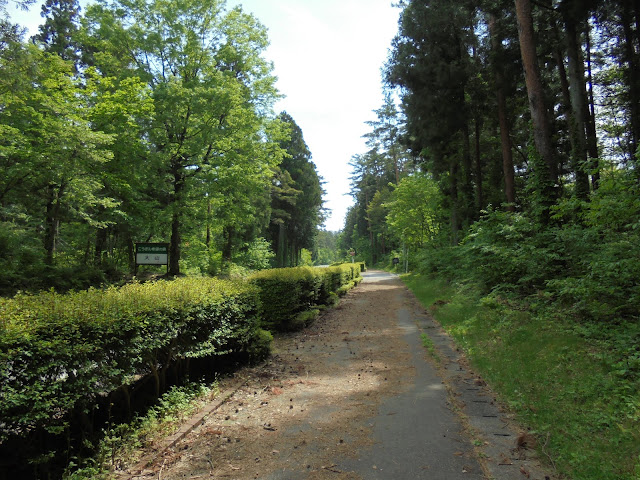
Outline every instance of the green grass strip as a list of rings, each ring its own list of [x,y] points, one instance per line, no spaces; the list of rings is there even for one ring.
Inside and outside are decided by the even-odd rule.
[[[614,342],[594,342],[580,333],[578,328],[558,312],[532,311],[525,306],[511,303],[497,296],[481,297],[471,289],[454,288],[440,279],[416,275],[407,275],[402,278],[424,305],[463,348],[473,364],[504,402],[539,439],[539,454],[562,474],[580,480],[638,480],[640,476],[640,400],[638,380],[607,360],[616,346]]]
[[[441,359],[436,350],[433,342],[429,336],[425,333],[421,333],[421,338],[422,344],[429,354],[437,363],[441,363]]]

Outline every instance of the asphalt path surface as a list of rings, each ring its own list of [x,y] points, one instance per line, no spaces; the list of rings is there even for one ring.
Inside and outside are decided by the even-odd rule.
[[[428,359],[421,340],[420,331],[410,306],[406,305],[406,293],[402,287],[394,291],[403,307],[390,313],[389,321],[403,331],[404,347],[409,354],[413,372],[412,385],[408,390],[386,399],[380,406],[377,415],[372,419],[374,446],[360,452],[356,459],[337,462],[347,470],[352,469],[366,479],[440,479],[447,480],[484,478],[481,467],[473,454],[472,440],[465,434],[461,419],[452,408],[445,385],[433,364]],[[380,282],[393,284],[400,281],[392,275],[384,272],[374,272],[365,276],[368,283]]]
[[[322,479],[356,480],[403,479],[464,480],[494,479],[543,480],[550,477],[540,469],[532,451],[518,444],[518,430],[485,384],[469,367],[464,357],[449,337],[422,307],[397,276],[382,271],[369,271],[361,284],[304,331],[277,337],[272,356],[265,364],[238,372],[229,398],[211,408],[206,417],[195,419],[184,438],[146,458],[142,468],[129,470],[129,479],[158,478],[162,480],[217,478],[277,480]],[[438,358],[434,359],[423,345],[422,336],[428,336],[435,346]]]

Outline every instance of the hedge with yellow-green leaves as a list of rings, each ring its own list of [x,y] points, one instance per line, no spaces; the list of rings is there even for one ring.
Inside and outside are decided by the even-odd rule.
[[[260,294],[263,312],[263,327],[269,330],[284,331],[297,330],[305,326],[306,322],[300,320],[300,314],[316,306],[328,305],[334,302],[336,294],[342,294],[360,280],[360,264],[345,264],[331,267],[303,267],[272,269],[259,272],[250,277],[250,282],[258,287]]]
[[[52,292],[35,295],[19,295],[12,299],[0,299],[0,381],[2,385],[0,396],[0,442],[11,435],[23,435],[40,427],[50,433],[60,433],[67,427],[70,411],[89,410],[97,395],[110,392],[133,381],[137,377],[148,375],[168,366],[175,359],[206,356],[234,351],[250,351],[255,355],[267,354],[265,341],[258,341],[262,346],[256,350],[256,341],[265,339],[259,328],[259,295],[255,285],[204,278],[186,278],[172,281],[128,285],[120,288],[96,289],[62,295]]]

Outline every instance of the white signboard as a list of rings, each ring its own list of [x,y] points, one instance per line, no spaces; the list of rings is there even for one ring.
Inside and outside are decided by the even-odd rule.
[[[140,243],[136,245],[136,265],[168,265],[168,244]]]

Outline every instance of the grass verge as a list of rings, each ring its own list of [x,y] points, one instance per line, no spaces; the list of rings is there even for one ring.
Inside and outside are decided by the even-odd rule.
[[[137,461],[144,448],[175,433],[182,425],[184,421],[201,409],[219,393],[217,382],[209,385],[202,383],[190,383],[184,386],[171,388],[167,393],[163,395],[157,405],[151,408],[145,415],[135,418],[132,422],[113,426],[107,430],[97,449],[97,456],[84,460],[80,466],[71,461],[63,480],[107,480],[113,478],[113,471],[121,470]]]
[[[559,313],[508,301],[497,296],[482,297],[471,289],[454,288],[439,278],[406,274],[402,279],[465,351],[471,362],[502,400],[537,437],[541,458],[547,459],[560,475],[581,480],[640,480],[640,381],[616,361],[615,349],[619,346],[615,335],[603,336],[586,335],[584,326],[575,324]]]

